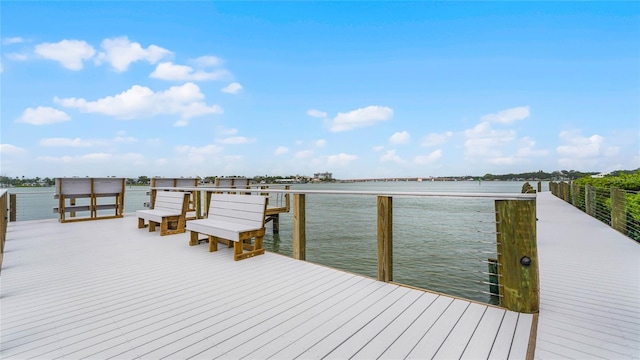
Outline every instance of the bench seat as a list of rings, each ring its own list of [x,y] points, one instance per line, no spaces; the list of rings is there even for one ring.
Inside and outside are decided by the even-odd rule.
[[[265,253],[262,244],[265,231],[266,196],[232,194],[212,194],[207,219],[189,220],[185,228],[191,232],[189,245],[193,246],[199,243],[199,234],[208,235],[209,252],[217,251],[217,242],[226,242],[230,247],[233,243],[234,251],[234,260],[239,260]],[[250,243],[253,238],[253,244]]]
[[[145,219],[149,224],[149,232],[155,231],[156,225],[160,224],[160,234],[161,236],[185,232],[186,215],[190,193],[186,192],[164,191],[158,191],[155,196],[154,209],[135,211],[138,218],[138,228],[145,228]]]

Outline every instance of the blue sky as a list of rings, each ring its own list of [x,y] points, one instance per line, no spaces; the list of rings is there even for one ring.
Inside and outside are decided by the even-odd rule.
[[[111,176],[204,176],[307,175],[328,171],[338,178],[504,174],[542,170],[604,171],[640,168],[640,2],[182,2],[172,1],[50,2],[4,1],[0,2],[1,76],[1,174],[12,177]]]

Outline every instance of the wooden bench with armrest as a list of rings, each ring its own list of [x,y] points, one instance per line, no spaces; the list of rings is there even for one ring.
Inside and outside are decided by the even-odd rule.
[[[153,232],[158,223],[160,226],[160,234],[161,236],[185,232],[186,215],[188,207],[190,194],[189,192],[173,191],[157,191],[155,195],[154,208],[147,210],[139,210],[135,212],[138,218],[138,228],[145,228],[145,219],[149,224],[149,232]]]
[[[198,234],[208,235],[209,251],[217,251],[218,242],[226,242],[229,247],[233,241],[234,253],[234,260],[239,260],[265,253],[262,246],[265,229],[266,197],[254,195],[226,194],[211,194],[209,210],[206,219],[191,220],[187,222],[186,229],[190,231],[190,246],[197,245],[199,241]],[[253,245],[250,240],[254,238]]]

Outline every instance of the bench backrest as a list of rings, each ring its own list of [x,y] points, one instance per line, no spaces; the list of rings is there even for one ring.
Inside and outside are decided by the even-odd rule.
[[[267,196],[231,194],[212,194],[207,218],[227,222],[231,222],[258,228],[262,228],[265,224],[266,202]]]
[[[190,193],[186,192],[176,191],[157,191],[154,204],[154,210],[161,210],[172,211],[178,213],[186,212],[188,204]]]

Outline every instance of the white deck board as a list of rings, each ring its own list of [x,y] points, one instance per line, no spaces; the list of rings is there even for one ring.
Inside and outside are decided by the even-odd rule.
[[[463,353],[460,359],[476,359],[480,358],[485,359],[489,358],[492,347],[506,311],[501,309],[488,307],[485,312]]]
[[[580,358],[640,359],[640,245],[632,240],[549,193],[538,193],[538,252],[540,267],[540,313],[538,323],[535,359]]]
[[[504,314],[517,314],[470,302],[399,286],[270,253],[236,262],[232,258],[232,250],[222,247],[217,252],[209,253],[206,245],[189,246],[189,233],[163,236],[138,228],[135,214],[127,214],[124,218],[60,224],[55,219],[10,223],[1,278],[0,355],[1,359],[95,359],[226,358],[231,359],[300,358],[369,358],[394,359],[423,354],[462,354],[478,327],[493,332],[487,339],[501,338],[496,327],[481,325],[501,323]],[[517,326],[514,322],[507,338],[501,340],[509,343]]]

